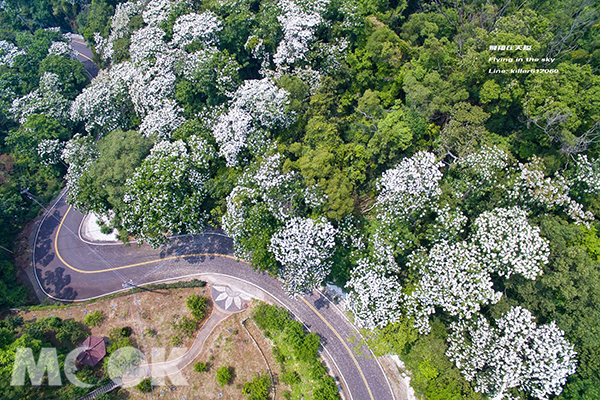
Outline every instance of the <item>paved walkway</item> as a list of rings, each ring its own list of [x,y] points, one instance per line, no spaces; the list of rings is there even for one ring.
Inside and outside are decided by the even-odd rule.
[[[219,324],[234,313],[225,311],[218,307],[214,307],[212,313],[201,327],[192,345],[185,354],[173,360],[163,362],[140,365],[138,369],[132,372],[131,375],[126,375],[122,377],[124,386],[131,386],[136,384],[140,380],[148,377],[157,378],[169,377],[174,384],[178,384],[177,380],[184,379],[180,372],[195,360],[203,349],[205,341]]]
[[[258,272],[246,263],[238,260],[232,255],[232,240],[217,232],[209,232],[195,236],[175,237],[169,245],[153,250],[149,246],[97,245],[82,242],[78,233],[83,215],[67,205],[63,197],[48,210],[35,234],[32,273],[46,295],[64,301],[81,301],[124,290],[123,283],[133,281],[137,286],[154,282],[198,278],[211,282],[215,286],[228,286],[237,292],[285,307],[310,330],[319,334],[322,339],[324,358],[330,362],[333,375],[338,376],[349,400],[394,400],[395,398],[383,369],[367,347],[361,345],[361,354],[356,354],[353,349],[358,333],[348,320],[338,312],[335,306],[317,291],[294,299],[289,297],[283,290],[280,281],[263,272]],[[235,307],[235,297],[225,292],[227,297],[217,301],[227,309],[227,298],[231,298],[228,308]]]
[[[211,289],[211,293],[214,304],[221,309],[228,312],[240,312],[247,308],[247,303],[251,300],[251,297],[245,293],[239,290],[235,290],[228,286],[213,286]]]

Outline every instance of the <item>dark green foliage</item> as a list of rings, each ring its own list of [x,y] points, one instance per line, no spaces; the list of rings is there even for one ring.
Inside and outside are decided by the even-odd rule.
[[[108,210],[112,210],[116,213],[113,222],[116,227],[120,227],[121,214],[124,207],[123,199],[125,182],[148,154],[152,145],[150,141],[136,131],[127,131],[115,130],[104,137],[99,141],[97,147],[100,155],[87,172],[84,173],[80,181],[80,188],[76,200],[81,209],[93,211],[102,214]]]
[[[204,318],[206,309],[206,298],[195,294],[190,294],[186,299],[186,305],[189,310],[196,321],[200,321]]]
[[[257,376],[252,380],[244,384],[242,391],[243,394],[248,395],[248,400],[268,400],[271,385],[271,381],[269,376],[265,374],[261,375],[257,374]]]
[[[207,363],[203,362],[198,362],[194,364],[194,371],[200,373],[206,372],[208,369]]]
[[[506,283],[510,298],[532,311],[545,323],[555,320],[560,328],[564,330],[568,339],[575,345],[578,361],[576,374],[570,378],[567,393],[571,393],[568,398],[578,398],[574,393],[590,391],[593,393],[593,387],[600,387],[600,332],[594,328],[600,324],[600,313],[596,306],[600,300],[600,262],[597,257],[598,237],[594,231],[569,223],[558,217],[540,217],[540,225],[543,235],[549,239],[553,256],[543,275],[535,281],[527,281],[520,279],[511,279]]]
[[[202,288],[206,286],[206,282],[196,279],[192,279],[188,281],[181,281],[170,283],[161,283],[148,285],[147,288],[152,289],[159,290],[163,289],[182,288]]]
[[[72,60],[61,56],[50,54],[39,64],[39,73],[41,77],[46,72],[57,74],[62,87],[62,93],[66,98],[71,100],[75,98],[88,83],[89,81],[82,63],[77,60]]]
[[[89,314],[84,318],[83,323],[89,327],[94,327],[100,325],[104,317],[103,313],[99,310],[97,310]]]
[[[224,367],[219,368],[216,373],[216,379],[218,383],[222,386],[224,386],[228,384],[232,378],[232,376],[231,367],[226,366],[222,366]]]
[[[290,318],[289,313],[283,308],[259,302],[253,309],[252,317],[259,327],[270,337],[274,339],[273,355],[283,371],[281,381],[293,387],[299,384],[304,380],[311,381],[315,384],[314,398],[327,399],[340,399],[339,394],[334,380],[328,374],[320,359],[318,351],[320,344],[320,338],[314,333],[307,333],[301,323]],[[302,366],[297,371],[290,368],[298,368],[298,365]]]
[[[140,392],[144,393],[148,393],[152,391],[152,385],[151,380],[150,378],[146,378],[136,385],[136,387]]]

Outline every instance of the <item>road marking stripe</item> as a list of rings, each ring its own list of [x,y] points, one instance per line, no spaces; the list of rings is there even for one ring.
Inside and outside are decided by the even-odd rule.
[[[67,267],[74,271],[85,274],[94,274],[114,271],[150,264],[177,259],[206,256],[204,257],[219,257],[231,259],[237,261],[244,261],[233,256],[214,253],[199,253],[174,256],[162,258],[116,267],[91,271],[78,269],[65,261],[62,257],[58,249],[58,237],[65,220],[72,207],[73,206],[69,206],[60,223],[55,236],[54,247],[55,252],[60,261]]]
[[[65,220],[73,205],[70,205],[60,222],[55,236],[54,245],[55,252],[61,262],[67,267],[77,272],[85,274],[92,274],[115,271],[116,270],[131,268],[137,266],[146,265],[163,261],[167,261],[182,258],[205,256],[223,257],[237,261],[245,261],[233,256],[213,253],[202,253],[174,256],[132,264],[100,270],[88,271],[79,269],[67,263],[62,257],[58,249],[58,237]],[[367,389],[371,400],[374,400],[374,398],[365,376],[356,358],[342,337],[333,327],[303,296],[297,296],[305,302],[330,329],[339,340],[345,348],[355,364]]]
[[[95,64],[93,60],[87,56],[80,52],[78,52],[78,55],[81,56]]]
[[[301,299],[311,308],[313,312],[317,314],[317,315],[330,329],[340,341],[346,349],[356,366],[367,389],[371,400],[374,400],[374,398],[365,376],[356,358],[351,350],[348,346],[345,341],[341,336],[325,318],[319,313],[315,307],[302,296],[297,296]]]

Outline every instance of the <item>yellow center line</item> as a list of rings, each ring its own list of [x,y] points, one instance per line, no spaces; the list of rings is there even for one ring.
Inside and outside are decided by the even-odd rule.
[[[94,61],[92,59],[80,52],[78,52],[78,55],[81,56],[94,63]]]
[[[200,253],[181,255],[168,257],[142,262],[121,266],[98,270],[83,270],[75,267],[66,262],[61,255],[58,249],[58,237],[65,220],[72,207],[70,205],[62,219],[56,233],[54,243],[54,249],[56,254],[59,259],[65,266],[74,271],[85,274],[94,274],[115,271],[159,262],[185,258],[206,256],[207,257],[220,257],[235,260],[241,260],[233,256],[214,253]]]
[[[58,249],[58,237],[67,216],[73,207],[69,205],[69,207],[61,220],[55,235],[54,246],[55,252],[59,259],[65,266],[74,271],[85,274],[95,274],[130,268],[160,262],[183,258],[206,256],[211,257],[222,257],[238,261],[244,261],[233,256],[213,253],[200,253],[183,255],[167,257],[158,259],[105,269],[89,271],[90,270],[82,270],[72,266],[63,259]],[[299,296],[312,310],[329,328],[340,341],[345,348],[355,364],[367,389],[371,400],[374,400],[372,393],[365,376],[355,356],[345,341],[329,322],[317,311],[315,307],[311,304],[303,297]]]
[[[327,325],[340,341],[345,348],[355,364],[368,391],[370,399],[374,400],[374,398],[365,376],[356,358],[351,350],[345,341],[341,336],[327,320],[319,313],[315,307],[311,304],[303,297],[299,295],[299,298],[303,300],[322,321]]]

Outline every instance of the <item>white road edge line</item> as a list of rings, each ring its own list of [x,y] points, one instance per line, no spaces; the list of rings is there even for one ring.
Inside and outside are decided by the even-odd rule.
[[[366,343],[364,337],[357,328],[342,310],[323,293],[319,288],[315,290],[320,293],[331,305],[338,310],[339,314],[341,314],[344,319],[346,319],[349,324],[358,334],[363,341],[363,343],[377,363],[383,374],[385,378],[389,388],[392,395],[393,400],[396,400],[396,398],[390,381],[381,364],[370,348]]]

